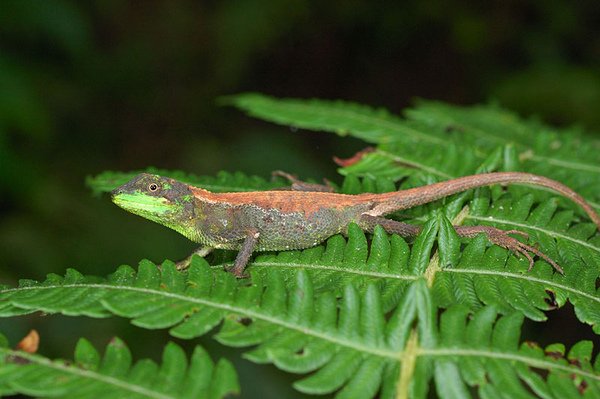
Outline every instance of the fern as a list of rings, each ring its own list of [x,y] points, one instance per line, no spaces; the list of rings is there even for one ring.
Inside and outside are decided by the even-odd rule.
[[[202,347],[197,346],[190,359],[189,366],[183,349],[174,343],[168,343],[163,351],[162,362],[160,366],[148,359],[141,360],[132,365],[132,356],[125,344],[118,338],[114,338],[107,347],[102,358],[88,340],[80,339],[76,347],[74,361],[51,360],[38,355],[9,349],[6,344],[6,339],[0,336],[3,344],[0,348],[0,395],[13,395],[19,393],[44,397],[111,398],[153,398],[157,399],[180,398],[220,398],[226,395],[239,392],[237,378],[231,364],[225,360],[221,360],[215,365]]]
[[[29,283],[20,288],[4,290],[3,296],[14,307],[26,311],[62,312],[68,314],[92,314],[104,316],[110,313],[131,319],[134,325],[144,328],[169,328],[173,336],[188,339],[201,335],[222,324],[214,338],[226,345],[240,347],[257,346],[244,356],[257,363],[273,363],[284,370],[296,373],[314,373],[294,383],[297,389],[309,393],[325,393],[337,391],[336,397],[370,397],[379,392],[382,397],[391,397],[406,389],[409,397],[424,397],[428,389],[427,381],[433,377],[439,394],[445,393],[448,373],[456,375],[453,390],[465,391],[467,385],[475,386],[484,391],[500,388],[523,393],[520,380],[538,392],[550,392],[557,386],[585,386],[586,391],[599,392],[600,376],[590,363],[591,343],[580,343],[570,351],[568,362],[557,359],[556,350],[545,352],[528,343],[519,348],[518,338],[523,315],[513,311],[498,320],[495,306],[487,306],[474,313],[471,322],[465,323],[470,311],[467,306],[454,305],[442,315],[439,328],[436,324],[434,300],[424,277],[416,279],[405,290],[390,318],[386,320],[379,289],[372,283],[359,291],[350,284],[343,286],[342,302],[338,304],[332,292],[318,294],[307,272],[285,273],[276,269],[263,276],[254,274],[252,286],[241,284],[228,273],[211,268],[203,259],[196,257],[187,275],[177,272],[172,262],[165,263],[160,270],[150,262],[143,260],[137,273],[128,267],[122,267],[107,280],[88,279],[71,270],[63,279],[53,275],[43,283]],[[80,299],[93,292],[96,300],[82,305]],[[537,368],[550,373],[543,379],[536,372]],[[495,377],[488,382],[488,374]]]
[[[247,348],[244,357],[256,363],[272,363],[285,371],[302,375],[294,385],[301,392],[345,397],[424,398],[434,391],[440,397],[531,397],[560,398],[600,396],[600,360],[592,358],[592,344],[583,340],[567,350],[559,343],[542,348],[532,342],[520,342],[522,320],[545,321],[548,311],[572,303],[577,319],[600,334],[600,238],[595,227],[572,203],[545,190],[531,187],[482,188],[391,216],[424,226],[420,235],[410,242],[379,228],[370,236],[351,224],[347,237],[335,236],[318,246],[304,250],[257,254],[250,264],[250,280],[237,280],[223,270],[233,253],[219,251],[205,259],[194,257],[190,269],[180,273],[169,260],[159,266],[143,260],[137,270],[124,265],[107,277],[84,276],[70,268],[64,276],[50,274],[44,282],[22,280],[17,287],[0,287],[0,318],[36,313],[128,318],[138,328],[167,329],[174,337],[190,340],[213,331],[215,339],[224,345]],[[592,203],[600,203],[599,142],[574,129],[554,130],[534,120],[523,120],[495,106],[456,107],[434,102],[420,102],[402,118],[369,107],[338,101],[277,99],[257,94],[246,94],[222,99],[258,117],[282,124],[358,137],[378,147],[358,162],[340,170],[345,177],[339,191],[350,194],[393,191],[467,174],[498,170],[524,170],[559,179],[579,191]],[[489,243],[483,236],[461,241],[452,228],[452,224],[486,224],[528,232],[531,241],[565,268],[565,276],[558,275],[541,259],[529,273],[527,261]],[[215,191],[265,190],[286,185],[285,181],[223,173],[209,177],[153,169],[149,170]],[[94,193],[108,192],[137,173],[106,172],[86,181]],[[0,376],[20,372],[26,365],[6,361],[0,365]],[[228,367],[226,383],[216,396],[235,391],[234,376]],[[20,392],[35,392],[36,382],[26,380]],[[64,392],[57,380],[49,380],[47,389]],[[183,392],[171,391],[173,397],[183,397]],[[16,388],[0,384],[9,393]],[[172,374],[183,380],[184,371]]]

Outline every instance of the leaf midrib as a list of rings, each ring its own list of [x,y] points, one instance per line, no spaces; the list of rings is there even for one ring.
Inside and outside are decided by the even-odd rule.
[[[564,290],[584,297],[590,300],[600,303],[600,297],[576,289],[553,281],[539,278],[525,274],[520,274],[508,272],[504,272],[495,270],[471,269],[446,268],[441,272],[470,274],[479,275],[492,275],[502,277],[509,277],[524,280],[530,282],[538,283]]]
[[[520,223],[506,219],[497,218],[493,216],[482,216],[470,215],[466,217],[469,219],[488,222],[519,227],[525,229],[535,230],[543,233],[549,236],[556,238],[560,238],[574,243],[585,247],[597,252],[600,253],[600,247],[597,247],[587,242],[567,235],[556,231],[547,229],[531,224]]]
[[[530,159],[537,161],[535,162],[546,163],[552,165],[552,164],[575,170],[585,171],[600,174],[600,167],[596,166],[592,164],[576,162],[553,157],[537,155],[533,155]],[[512,139],[508,140],[504,138],[500,137],[493,133],[488,133],[486,130],[470,125],[466,126],[470,134],[475,137],[484,136],[491,137],[493,140],[507,145],[516,142]],[[527,150],[534,151],[534,148],[528,143],[521,142],[517,143]],[[516,129],[512,131],[517,131]]]
[[[568,373],[578,374],[585,377],[600,381],[600,375],[594,374],[584,370],[553,362],[525,356],[514,353],[508,353],[495,351],[455,348],[457,349],[439,348],[420,348],[418,353],[422,356],[441,357],[452,357],[456,356],[469,357],[482,357],[515,361],[524,363],[531,367],[536,367],[542,369],[556,369],[564,371]]]
[[[358,345],[354,342],[329,335],[322,332],[311,329],[308,326],[296,324],[248,309],[234,306],[228,304],[220,303],[200,298],[195,298],[175,293],[139,287],[103,284],[68,284],[64,285],[47,285],[40,287],[26,287],[9,289],[0,291],[0,294],[12,291],[39,290],[73,288],[89,288],[121,291],[126,291],[161,296],[165,298],[172,299],[215,308],[233,313],[242,314],[248,317],[268,322],[277,325],[325,340],[339,345],[348,347],[358,351],[382,357],[393,358],[395,357],[393,353],[376,348],[363,345]]]
[[[344,268],[327,265],[285,262],[261,261],[256,263],[250,263],[249,266],[258,267],[269,267],[280,268],[284,267],[300,269],[331,270],[343,273],[354,274],[366,277],[374,277],[398,280],[414,281],[422,277],[420,276],[404,275],[400,274],[381,272],[377,272],[351,268]],[[600,303],[600,297],[591,294],[569,286],[558,283],[553,280],[544,279],[532,276],[531,274],[526,274],[507,272],[497,270],[445,268],[437,272],[442,273],[460,273],[478,275],[490,275],[502,277],[509,277],[513,278],[555,287],[587,298],[593,301]],[[222,269],[225,265],[214,265],[213,267]]]
[[[310,112],[311,116],[317,115],[330,117],[332,115],[349,120],[354,120],[364,123],[371,124],[384,130],[387,129],[403,133],[408,133],[414,137],[417,137],[434,143],[443,144],[444,140],[430,134],[411,128],[396,121],[392,121],[382,118],[370,115],[365,115],[354,110],[343,110],[332,106],[320,107],[316,107],[312,104],[288,103],[283,106],[285,108],[296,108],[303,112]],[[331,128],[322,128],[318,130],[335,131]],[[257,116],[262,119],[272,120],[269,117]],[[388,139],[394,136],[381,136]],[[391,117],[397,117],[393,115]]]
[[[128,391],[146,396],[150,398],[161,399],[174,399],[177,397],[167,395],[151,390],[139,385],[132,384],[118,378],[106,375],[93,371],[75,367],[70,367],[45,358],[33,355],[26,352],[0,348],[0,352],[7,356],[13,356],[26,359],[29,362],[38,364],[45,367],[57,370],[84,378],[87,378],[118,387]]]

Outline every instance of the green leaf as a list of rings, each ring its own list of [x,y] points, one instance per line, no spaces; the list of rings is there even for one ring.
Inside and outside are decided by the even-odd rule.
[[[226,105],[233,105],[245,111],[250,115],[276,123],[306,129],[328,131],[343,136],[350,134],[369,142],[386,142],[394,139],[396,135],[408,135],[417,139],[425,140],[440,141],[438,138],[413,130],[399,119],[383,109],[373,109],[367,106],[341,101],[306,100],[292,99],[278,99],[256,93],[247,93],[233,96],[221,97],[220,103]]]
[[[442,267],[452,267],[456,265],[460,256],[460,239],[450,221],[444,215],[440,213],[438,217],[439,229],[439,237],[438,241],[439,245],[440,263]]]
[[[158,365],[150,360],[144,359],[132,364],[130,351],[120,339],[116,338],[108,344],[103,359],[88,341],[81,339],[77,345],[74,362],[48,359],[40,355],[10,349],[4,346],[0,349],[0,393],[5,394],[21,393],[38,397],[50,397],[55,396],[85,398],[174,398],[222,398],[228,395],[239,393],[239,386],[235,372],[228,361],[222,359],[215,365],[201,346],[196,346],[189,364],[182,348],[171,342],[166,345],[163,352],[162,364]]]
[[[312,374],[294,385],[302,391],[316,393],[338,392],[339,398],[357,392],[368,397],[402,379],[403,374],[413,369],[415,384],[409,390],[419,397],[425,394],[429,378],[442,379],[460,370],[464,382],[456,382],[452,392],[462,392],[462,385],[479,386],[482,393],[509,384],[511,392],[519,396],[522,392],[519,384],[531,384],[533,389],[544,390],[573,381],[568,375],[573,374],[590,386],[600,384],[600,373],[592,368],[589,343],[577,345],[569,354],[570,363],[554,361],[555,355],[527,351],[527,345],[519,349],[519,337],[523,315],[515,311],[496,320],[496,310],[491,307],[483,307],[473,315],[472,321],[466,322],[471,312],[465,305],[452,307],[443,314],[439,329],[430,289],[424,279],[415,280],[403,294],[391,318],[386,322],[379,288],[373,284],[367,285],[362,293],[351,285],[345,286],[337,315],[335,297],[315,292],[313,283],[307,271],[299,270],[288,281],[274,277],[263,279],[259,274],[253,284],[237,282],[229,273],[212,269],[202,258],[194,257],[190,271],[182,275],[185,284],[161,284],[173,271],[174,265],[168,261],[159,269],[147,261],[141,262],[138,274],[127,284],[114,285],[110,279],[103,283],[94,282],[94,288],[105,295],[100,301],[109,311],[133,321],[147,320],[147,313],[169,314],[163,309],[177,310],[181,317],[138,324],[146,328],[164,328],[171,326],[174,333],[190,322],[188,337],[197,336],[206,331],[205,327],[192,321],[194,315],[209,310],[215,312],[223,323],[216,339],[225,344],[237,346],[258,345],[244,356],[258,363],[270,362],[287,371]],[[101,362],[85,343],[78,347],[76,359],[79,364],[99,365],[98,372],[109,376],[123,376],[131,367],[131,354],[118,339],[109,346]],[[164,353],[162,367],[158,368],[142,363],[135,375],[146,375],[152,368],[153,379],[166,387],[184,386],[185,363],[183,353],[175,345],[168,345]],[[25,291],[39,289],[65,293],[89,285],[84,280],[64,285],[52,275],[52,284],[28,284]],[[196,283],[189,279],[205,275],[211,283],[207,289],[198,290]],[[1,299],[14,301],[14,306],[22,306],[16,289]],[[541,381],[534,370],[540,368],[549,371],[551,379]],[[496,373],[498,377],[484,383],[482,372]],[[411,334],[418,336],[416,342],[410,339]],[[401,362],[409,362],[414,366],[406,366]],[[391,369],[395,370],[395,377],[389,374]],[[438,388],[444,383],[436,380]],[[581,368],[575,364],[590,365]],[[411,330],[416,321],[418,328]],[[36,307],[29,303],[29,310]],[[70,300],[65,305],[73,306]]]
[[[409,269],[415,274],[421,274],[425,272],[429,264],[431,253],[439,227],[439,224],[433,219],[424,225],[421,232],[415,241],[410,258]]]

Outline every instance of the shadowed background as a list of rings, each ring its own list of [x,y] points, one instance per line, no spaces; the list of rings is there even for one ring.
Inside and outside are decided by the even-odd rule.
[[[68,266],[87,274],[107,275],[123,263],[135,265],[143,257],[157,262],[185,257],[195,246],[174,232],[121,211],[106,198],[93,198],[83,184],[85,176],[107,170],[129,170],[155,166],[211,175],[222,169],[266,176],[278,168],[306,177],[337,179],[331,155],[346,156],[363,147],[360,141],[311,132],[298,132],[250,119],[234,110],[216,106],[217,96],[246,91],[258,91],[275,96],[337,98],[388,108],[397,114],[418,97],[468,104],[493,100],[526,116],[534,114],[555,125],[579,124],[594,131],[600,122],[600,14],[595,1],[499,1],[482,4],[457,1],[402,1],[383,5],[361,0],[340,2],[256,0],[218,1],[158,0],[141,2],[4,0],[0,4],[0,282],[14,285],[18,278],[42,279],[47,273],[63,273]],[[85,335],[100,349],[114,334],[126,339],[136,358],[147,356],[157,358],[168,334],[131,328],[125,320],[99,320],[38,315],[0,322],[0,329],[14,343],[32,327],[41,331],[43,355],[70,357],[77,338]],[[239,354],[203,338],[202,343],[236,361],[245,396],[280,397],[287,387],[290,378],[269,367],[252,365],[239,359]],[[531,327],[533,338],[553,343],[551,333]],[[570,316],[569,309],[555,322],[561,335]]]

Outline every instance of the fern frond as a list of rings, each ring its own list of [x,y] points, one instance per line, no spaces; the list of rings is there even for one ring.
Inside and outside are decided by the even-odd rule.
[[[2,301],[8,301],[15,307],[34,311],[76,313],[91,313],[76,300],[91,291],[96,292],[98,300],[106,310],[113,314],[132,319],[133,324],[146,328],[170,328],[171,335],[189,339],[203,334],[220,324],[221,328],[215,338],[223,344],[242,347],[259,345],[245,356],[258,363],[270,362],[287,371],[304,373],[323,368],[339,367],[344,359],[352,359],[357,368],[351,371],[334,386],[317,388],[321,390],[334,390],[349,383],[348,379],[361,370],[369,380],[369,384],[355,387],[353,382],[344,391],[350,396],[362,390],[368,398],[379,390],[380,378],[370,379],[383,372],[390,360],[385,344],[386,324],[378,290],[372,284],[361,294],[349,284],[345,287],[338,320],[338,305],[336,297],[330,293],[316,295],[311,281],[306,272],[300,271],[291,275],[293,279],[285,280],[286,274],[275,271],[266,275],[257,276],[252,285],[241,284],[229,273],[212,270],[203,259],[195,257],[187,274],[179,273],[171,262],[166,263],[159,269],[148,261],[141,262],[137,274],[130,267],[122,267],[103,283],[94,278],[89,282],[87,278],[70,271],[69,276],[61,281],[54,275],[51,280],[40,284],[29,283],[24,287],[2,292]],[[402,346],[395,328],[393,332],[395,344]],[[98,304],[87,304],[94,310]]]
[[[449,126],[461,132],[461,139],[470,143],[475,141],[480,148],[494,148],[499,145],[511,144],[515,146],[523,163],[522,168],[533,173],[545,175],[564,182],[595,202],[599,201],[600,179],[600,141],[575,128],[559,129],[547,126],[536,120],[523,120],[514,113],[493,105],[466,107],[459,107],[432,101],[421,101],[416,108],[406,110],[407,119],[423,123],[432,130],[439,131]]]
[[[368,106],[342,101],[332,101],[313,99],[309,100],[293,99],[278,99],[258,93],[247,93],[220,98],[219,103],[226,105],[233,105],[251,115],[274,123],[312,130],[333,132],[341,136],[351,135],[372,143],[380,143],[395,140],[400,136],[406,136],[418,141],[430,141],[442,144],[443,140],[432,135],[414,129],[400,119],[382,108],[374,109]]]
[[[508,314],[497,319],[496,309],[490,305],[471,315],[469,310],[462,306],[454,306],[443,313],[440,320],[440,341],[435,349],[423,348],[421,354],[434,359],[434,376],[437,392],[440,397],[468,397],[468,386],[478,389],[479,397],[493,396],[501,392],[508,397],[519,397],[576,398],[585,393],[586,397],[594,397],[600,394],[600,362],[592,360],[592,342],[582,341],[573,346],[567,355],[563,346],[553,345],[543,349],[531,341],[518,344],[523,316],[519,313]]]
[[[596,227],[590,223],[572,223],[574,212],[558,209],[557,202],[551,199],[535,205],[531,194],[515,199],[506,195],[493,202],[486,201],[484,196],[479,197],[464,219],[471,224],[491,224],[506,229],[517,229],[530,235],[529,240],[538,244],[543,251],[558,262],[569,266],[564,276],[553,274],[551,270],[538,263],[532,272],[526,272],[515,257],[506,258],[506,252],[496,247],[487,248],[487,240],[483,237],[469,241],[456,268],[447,268],[440,272],[435,282],[435,288],[442,307],[459,302],[469,304],[472,309],[477,307],[477,301],[497,306],[500,310],[516,309],[522,311],[526,316],[535,320],[545,320],[545,315],[540,311],[562,306],[568,299],[576,308],[576,313],[581,321],[591,324],[596,332],[600,333],[600,291],[595,282],[600,272],[600,239],[595,233]]]
[[[381,293],[375,284],[368,284],[361,292],[348,283],[343,287],[340,303],[333,292],[316,293],[314,285],[306,272],[301,270],[293,274],[279,272],[275,269],[264,275],[254,274],[252,284],[240,284],[228,273],[212,270],[203,259],[196,257],[186,277],[177,272],[172,262],[163,264],[161,270],[149,262],[141,262],[138,273],[124,266],[104,283],[87,284],[83,276],[80,283],[61,284],[55,280],[52,284],[30,285],[24,289],[15,289],[9,297],[2,296],[16,306],[32,310],[63,311],[81,289],[92,288],[105,294],[100,301],[109,312],[132,320],[135,325],[146,328],[169,328],[172,335],[182,338],[191,338],[205,333],[220,324],[216,339],[223,344],[239,347],[256,346],[244,356],[255,363],[273,363],[281,369],[295,373],[313,373],[295,383],[295,388],[308,393],[336,393],[336,397],[392,397],[405,390],[412,397],[425,397],[431,377],[439,389],[445,386],[447,376],[454,375],[457,379],[452,390],[465,393],[467,385],[479,387],[481,391],[503,388],[521,394],[523,384],[528,384],[537,392],[552,392],[556,386],[577,390],[580,386],[595,393],[600,387],[600,369],[592,367],[589,344],[580,344],[569,353],[569,362],[559,359],[555,352],[546,353],[530,344],[518,348],[522,314],[510,312],[496,321],[497,310],[487,305],[475,313],[471,322],[465,322],[471,311],[465,306],[454,306],[444,313],[438,330],[434,302],[426,279],[418,278],[408,285],[390,317],[386,319]],[[58,293],[50,306],[36,301],[33,292],[46,290]],[[547,380],[535,372],[539,369],[548,372]]]
[[[226,359],[221,359],[215,364],[203,348],[197,345],[189,361],[182,348],[171,342],[164,348],[161,366],[146,358],[132,365],[132,356],[126,345],[119,338],[114,338],[107,346],[102,358],[89,341],[80,338],[76,348],[73,361],[52,360],[39,355],[11,349],[4,345],[0,347],[0,395],[13,395],[19,393],[37,397],[118,398],[152,398],[157,399],[180,398],[221,398],[233,393],[239,393],[239,386],[233,366]]]

